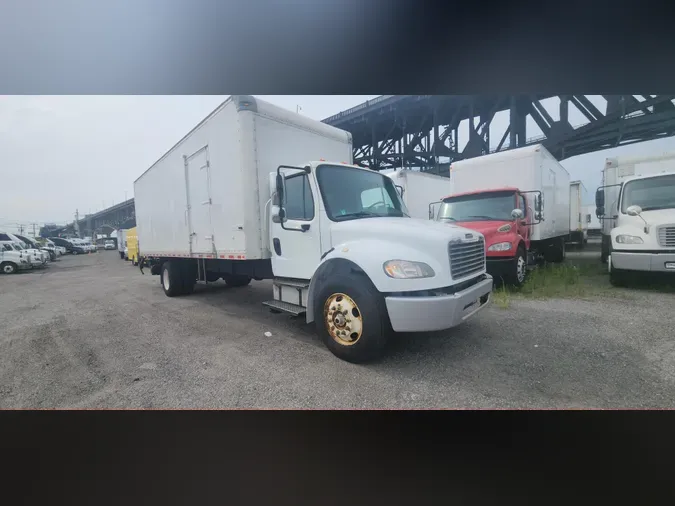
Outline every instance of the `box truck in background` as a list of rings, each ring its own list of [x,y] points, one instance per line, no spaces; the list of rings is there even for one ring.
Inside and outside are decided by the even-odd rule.
[[[569,217],[570,225],[568,242],[578,244],[581,248],[587,243],[589,219],[584,210],[584,203],[587,198],[587,191],[582,182],[577,180],[570,182],[569,190],[570,194],[570,212]]]
[[[602,226],[601,222],[597,216],[596,209],[596,205],[589,205],[584,207],[584,212],[586,216],[588,223],[588,228],[587,235],[590,237],[601,237],[601,232]]]
[[[352,134],[249,96],[231,96],[134,182],[137,234],[141,250],[141,268],[148,264],[168,297],[192,293],[196,282],[211,282],[221,278],[233,288],[248,285],[251,280],[272,279],[272,300],[263,303],[274,311],[304,316],[308,323],[313,322],[325,345],[339,358],[356,363],[377,357],[383,350],[390,331],[429,331],[453,327],[472,317],[488,303],[493,281],[486,273],[483,235],[466,229],[410,218],[391,178],[374,171],[352,165]]]
[[[456,162],[451,165],[451,195],[444,199],[438,214],[438,221],[455,224],[477,231],[485,236],[487,252],[487,269],[490,274],[516,286],[522,285],[525,281],[529,266],[533,266],[541,259],[550,262],[562,262],[565,257],[565,243],[569,233],[569,173],[542,145],[535,145]]]
[[[403,169],[397,169],[394,171],[385,173],[385,175],[393,180],[399,191],[411,217],[419,219],[434,219],[440,205],[440,199],[446,196],[450,193],[450,184],[449,173],[445,176]]]
[[[117,248],[121,259],[125,260],[125,251],[127,239],[127,229],[117,229]]]
[[[602,223],[602,240],[601,261],[607,262],[611,283],[618,286],[625,284],[629,271],[647,271],[675,273],[675,152],[655,156],[635,158],[622,157],[608,158],[603,169],[602,185],[596,192],[596,212]]]

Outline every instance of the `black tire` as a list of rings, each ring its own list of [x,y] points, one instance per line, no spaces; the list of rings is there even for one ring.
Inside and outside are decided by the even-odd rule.
[[[251,281],[251,277],[240,275],[231,275],[225,276],[223,278],[228,286],[233,287],[241,287],[249,285]]]
[[[561,263],[565,260],[566,252],[565,237],[554,239],[553,245],[552,243],[547,250],[546,257],[546,261],[552,263]]]
[[[608,266],[609,272],[610,284],[615,287],[623,287],[627,286],[628,282],[628,271],[614,268],[611,262],[611,254],[608,258]]]
[[[0,272],[6,274],[14,274],[18,271],[18,267],[15,263],[11,262],[3,262],[0,266]]]
[[[197,274],[195,265],[187,262],[181,265],[181,272],[182,280],[183,294],[186,295],[193,293],[197,279]]]
[[[168,297],[172,297],[180,295],[184,293],[183,277],[181,272],[180,265],[176,262],[172,261],[168,261],[163,264],[160,279],[161,285],[164,292]]]
[[[320,288],[315,299],[314,306],[315,323],[317,332],[328,349],[337,357],[350,363],[362,363],[373,360],[381,356],[391,333],[391,328],[383,296],[375,288],[364,274],[350,273],[340,279],[330,282]],[[330,319],[330,310],[337,307],[338,301],[335,306],[325,307],[330,300],[339,300],[340,294],[345,295],[356,305],[357,313],[347,313],[348,320],[343,328],[353,330],[347,325],[353,325],[353,318],[358,318],[361,325],[361,334],[356,338],[354,344],[347,344],[344,340],[340,340],[332,335],[327,323]],[[334,332],[339,327],[330,325]],[[325,308],[329,311],[328,315],[324,312]],[[343,297],[342,301],[348,302]],[[350,338],[354,338],[354,333]]]
[[[607,263],[609,254],[609,237],[605,235],[601,235],[601,255],[600,259],[603,264]]]
[[[510,272],[507,277],[508,283],[516,287],[521,287],[527,278],[527,256],[525,250],[522,245],[518,247],[516,255],[510,268]]]

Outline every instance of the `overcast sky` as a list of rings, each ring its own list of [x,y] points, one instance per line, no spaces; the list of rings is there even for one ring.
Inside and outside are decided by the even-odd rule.
[[[77,208],[82,215],[103,209],[133,196],[133,181],[228,96],[8,96],[0,98],[0,202],[0,228],[15,229],[16,224],[72,221]],[[669,138],[581,156],[562,161],[573,179],[582,179],[591,194],[600,182],[600,171],[606,157],[613,154],[639,154],[675,150],[675,139]],[[301,113],[319,120],[378,96],[281,96],[258,96],[292,111],[301,106]],[[495,117],[491,130],[492,143],[497,144],[508,123],[508,112]],[[585,123],[585,118],[570,105],[570,122],[574,125]],[[544,104],[553,117],[557,120],[558,99],[551,99]],[[528,138],[541,133],[532,120],[528,118]],[[594,98],[596,105],[604,112],[604,99]],[[467,124],[460,131],[466,141]]]

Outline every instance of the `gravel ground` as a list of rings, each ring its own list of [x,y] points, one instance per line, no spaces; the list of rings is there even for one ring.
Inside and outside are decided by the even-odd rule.
[[[394,338],[386,357],[373,365],[354,365],[335,359],[301,319],[271,313],[260,304],[271,297],[270,282],[254,282],[246,288],[227,288],[223,282],[198,287],[192,296],[169,299],[162,293],[158,276],[144,275],[112,251],[95,254],[63,257],[43,271],[0,276],[0,408],[236,408],[568,408],[675,407],[675,337],[670,313],[675,305],[675,295],[626,290],[625,296],[602,300],[517,300],[506,310],[491,306],[476,318],[453,330],[421,335],[399,335]]]

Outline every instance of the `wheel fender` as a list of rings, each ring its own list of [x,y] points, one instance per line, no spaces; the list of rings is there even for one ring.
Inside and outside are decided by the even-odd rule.
[[[429,278],[423,279],[396,280],[388,277],[385,273],[383,267],[384,262],[395,259],[422,262],[426,263],[433,269],[437,276],[443,278],[449,275],[449,267],[439,265],[437,260],[431,256],[413,247],[387,241],[377,240],[360,240],[335,246],[325,255],[311,279],[307,300],[306,319],[307,323],[314,321],[314,299],[321,287],[327,280],[353,273],[359,273],[365,276],[380,293],[429,289]]]

